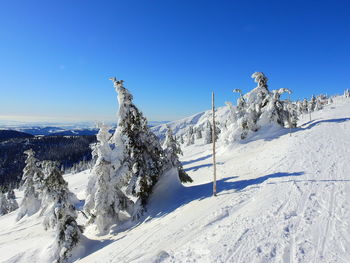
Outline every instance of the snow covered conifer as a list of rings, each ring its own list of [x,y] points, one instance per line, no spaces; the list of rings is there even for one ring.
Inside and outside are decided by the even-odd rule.
[[[196,139],[201,139],[202,137],[202,131],[201,127],[198,127],[196,131]]]
[[[316,103],[315,110],[319,110],[323,109],[322,99],[321,96],[318,96],[316,99]]]
[[[133,103],[133,97],[130,93],[124,86],[122,80],[118,81],[116,78],[112,78],[116,92],[118,93],[119,108],[118,115],[118,125],[116,130],[110,141],[113,146],[113,154],[112,163],[114,171],[114,175],[123,187],[126,187],[125,193],[133,198],[135,204],[134,215],[139,215],[143,211],[152,192],[154,186],[162,175],[163,171],[163,157],[164,153],[159,141],[155,134],[150,131],[147,120]]]
[[[193,182],[192,178],[185,172],[181,163],[178,156],[183,154],[180,147],[178,143],[174,138],[171,128],[167,125],[167,132],[166,137],[163,148],[164,148],[165,157],[167,161],[167,169],[170,169],[174,167],[177,168],[179,174],[179,178],[181,182]]]
[[[4,192],[3,193],[3,189],[0,189],[0,216],[7,214],[9,212],[8,209],[8,201]]]
[[[303,114],[305,114],[309,113],[309,109],[308,102],[306,99],[307,98],[305,98],[302,103],[302,110]]]
[[[106,125],[100,124],[99,126],[100,130],[97,136],[98,143],[95,147],[95,152],[97,156],[97,161],[92,171],[92,175],[89,180],[87,192],[88,194],[84,208],[91,217],[90,219],[90,223],[95,223],[98,231],[101,234],[105,233],[109,230],[110,226],[121,221],[120,214],[124,210],[131,214],[132,214],[133,204],[119,188],[118,183],[113,176],[114,169],[111,162],[112,150],[109,144],[109,140],[112,136],[109,132],[110,127]]]
[[[213,142],[212,139],[212,126],[209,120],[208,122],[207,120],[206,125],[205,133],[204,142],[205,144],[209,144]]]
[[[15,194],[13,189],[10,189],[7,193],[8,210],[9,213],[16,210],[17,208],[18,210],[18,203],[17,203]]]
[[[77,217],[77,213],[72,200],[74,195],[69,191],[67,182],[63,179],[61,171],[56,163],[51,161],[42,161],[42,167],[44,175],[43,184],[43,205],[42,214],[45,214],[44,223],[45,229],[51,228],[55,230],[55,239],[53,244],[54,256],[57,262],[65,262],[71,255],[72,251],[79,241],[82,234],[82,228],[78,226],[76,221]]]
[[[316,98],[313,94],[310,102],[309,104],[309,108],[312,113],[316,108],[316,102],[317,104]]]
[[[35,157],[35,152],[31,149],[24,152],[27,156],[26,162],[25,160],[26,165],[23,170],[23,175],[22,180],[23,184],[21,187],[24,191],[22,202],[21,201],[19,212],[18,210],[17,220],[20,220],[23,216],[27,215],[29,216],[39,211],[41,203],[41,199],[39,196],[39,192],[38,188],[40,188],[41,181],[43,176],[41,171],[37,165],[38,161]]]
[[[187,135],[187,146],[194,144],[195,139],[193,126],[191,124],[188,128]]]

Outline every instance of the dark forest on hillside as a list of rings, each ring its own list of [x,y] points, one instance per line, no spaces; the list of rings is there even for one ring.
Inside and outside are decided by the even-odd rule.
[[[92,159],[90,145],[91,144],[96,142],[96,136],[92,135],[90,136],[47,136],[27,138],[14,138],[3,141],[0,142],[0,185],[10,185],[15,188],[19,183],[21,181],[23,169],[25,165],[25,155],[22,153],[26,150],[31,149],[35,150],[36,156],[40,161],[45,160],[59,161],[63,169],[71,168],[74,164],[84,160],[88,161]]]

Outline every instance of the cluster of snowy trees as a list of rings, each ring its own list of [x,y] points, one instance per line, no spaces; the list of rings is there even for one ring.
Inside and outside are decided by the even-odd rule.
[[[6,191],[6,188],[2,187],[1,189],[0,187],[0,216],[7,214],[17,209],[18,207],[18,203],[17,203],[15,194],[13,190],[13,189]]]
[[[258,86],[243,96],[242,92],[238,88],[233,91],[241,94],[237,101],[237,105],[235,108],[230,102],[226,103],[229,108],[229,115],[224,126],[225,127],[224,140],[226,143],[238,140],[245,139],[250,133],[258,131],[262,127],[269,125],[277,125],[283,127],[293,128],[297,127],[297,122],[301,115],[310,114],[314,111],[322,109],[325,104],[333,103],[332,99],[324,95],[312,96],[311,100],[304,99],[303,101],[294,102],[289,99],[283,99],[280,97],[284,94],[291,95],[291,90],[283,88],[276,90],[269,90],[268,85],[268,78],[261,72],[256,72],[251,76],[257,84]]]
[[[84,214],[88,219],[87,224],[92,224],[96,226],[96,230],[101,234],[107,233],[113,225],[139,218],[146,210],[146,206],[157,182],[169,171],[178,170],[178,180],[182,182],[192,182],[191,177],[185,172],[178,157],[183,153],[169,126],[163,148],[158,138],[151,132],[146,119],[132,101],[133,97],[123,85],[123,81],[113,78],[114,87],[118,95],[119,106],[117,130],[111,135],[109,126],[100,123],[97,138],[97,143],[92,146],[92,157],[93,165],[87,188],[87,196],[84,207]],[[42,216],[45,229],[53,229],[55,233],[55,239],[52,245],[53,251],[53,258],[58,262],[65,262],[72,254],[74,249],[82,238],[83,228],[77,224],[77,211],[74,205],[77,200],[74,194],[69,191],[67,182],[63,178],[63,171],[57,162],[49,161],[39,161],[35,156],[35,152],[31,149],[24,152],[27,156],[23,173],[21,187],[23,198],[17,213],[17,221],[35,214]],[[12,189],[6,195],[0,190],[0,215],[8,213],[18,208]],[[76,170],[92,164],[84,162],[76,166]],[[195,135],[199,136],[197,130]]]
[[[291,94],[290,90],[282,88],[278,90],[274,90],[270,91],[267,84],[268,80],[266,76],[261,72],[256,72],[251,76],[257,84],[256,88],[244,95],[243,96],[241,91],[237,89],[233,92],[239,92],[240,96],[237,102],[237,107],[233,107],[232,103],[226,103],[230,109],[230,113],[227,119],[226,125],[228,132],[226,132],[226,140],[237,140],[246,138],[250,132],[255,132],[260,129],[260,128],[269,124],[274,124],[285,127],[287,126],[294,127],[296,126],[297,116],[295,109],[290,101],[281,99],[281,95],[285,93]]]
[[[49,161],[44,161],[40,162],[35,157],[35,152],[31,149],[24,152],[27,157],[25,161],[26,165],[23,171],[21,190],[23,190],[23,198],[17,213],[17,222],[26,216],[31,216],[37,213],[44,218],[43,222],[45,229],[54,229],[55,233],[55,239],[52,245],[53,251],[53,257],[56,262],[65,262],[70,256],[73,249],[78,243],[83,229],[76,222],[77,216],[77,212],[74,206],[76,199],[74,195],[69,191],[67,182],[63,179],[61,170],[57,162]],[[7,201],[4,201],[3,194],[0,195],[1,211],[4,202],[7,208],[6,213],[16,210],[18,207],[13,190],[10,190],[7,195]]]
[[[170,127],[168,130],[163,149],[158,138],[151,132],[146,119],[141,112],[133,103],[133,97],[129,91],[124,87],[123,81],[112,78],[113,84],[118,96],[119,107],[118,116],[118,124],[114,134],[110,134],[108,125],[100,125],[100,129],[97,137],[98,142],[92,154],[97,157],[96,163],[92,170],[92,174],[89,180],[87,191],[87,198],[85,204],[84,209],[89,217],[89,223],[95,225],[97,231],[101,234],[107,233],[110,229],[112,225],[125,223],[123,222],[140,217],[146,209],[146,206],[156,184],[166,172],[175,167],[178,170],[179,178],[182,182],[191,182],[192,180],[183,169],[181,164],[177,156],[182,153],[178,143],[174,138]]]
[[[207,120],[204,125],[203,125],[196,127],[192,126],[194,125],[189,125],[185,134],[180,135],[176,138],[178,142],[184,146],[194,145],[196,141],[200,140],[205,144],[209,144],[213,142],[212,138],[212,123],[208,120]],[[216,127],[215,125],[216,131],[216,142],[218,139],[218,137],[221,131],[219,122],[216,122]],[[210,119],[210,114],[209,117]]]

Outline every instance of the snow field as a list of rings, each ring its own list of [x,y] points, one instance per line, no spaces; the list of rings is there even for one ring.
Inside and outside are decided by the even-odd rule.
[[[306,262],[350,262],[350,177],[350,101],[336,100],[334,104],[312,114],[313,119],[310,123],[307,115],[299,124],[300,128],[293,129],[290,137],[288,129],[282,130],[275,127],[267,127],[242,142],[231,145],[218,145],[217,166],[218,184],[218,197],[212,197],[212,168],[211,145],[203,145],[199,143],[184,148],[183,164],[186,171],[194,179],[194,183],[181,186],[170,172],[161,183],[175,186],[166,188],[159,186],[149,204],[148,213],[137,223],[126,230],[118,229],[106,236],[96,236],[89,227],[85,233],[87,249],[76,262]],[[26,217],[15,224],[15,213],[0,217],[0,262],[47,262],[49,246],[53,239],[52,232],[43,230],[39,216]],[[78,174],[65,176],[71,190],[81,199],[85,199],[85,190],[89,173],[85,171]],[[80,214],[79,221],[84,223],[84,218]],[[19,191],[16,195],[21,198]]]

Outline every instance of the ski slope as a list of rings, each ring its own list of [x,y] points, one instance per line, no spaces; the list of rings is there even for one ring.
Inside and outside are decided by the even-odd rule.
[[[97,237],[91,227],[86,229],[85,251],[81,251],[80,258],[75,262],[256,262],[350,262],[350,147],[350,100],[337,99],[335,103],[318,112],[313,113],[311,123],[308,116],[300,120],[300,128],[293,129],[290,137],[289,130],[272,127],[266,127],[244,141],[231,145],[218,144],[217,164],[218,186],[218,196],[212,197],[212,166],[211,145],[196,144],[184,148],[183,164],[190,176],[194,179],[194,183],[181,186],[171,173],[161,183],[149,204],[148,213],[139,221],[131,225],[115,229],[110,235]],[[41,219],[38,214],[15,223],[15,213],[0,217],[0,262],[47,262],[53,233],[44,231],[41,225]],[[79,199],[85,199],[85,188],[89,171],[66,176],[69,186]],[[80,221],[84,223],[84,218],[80,216]],[[165,188],[166,184],[173,186]]]

